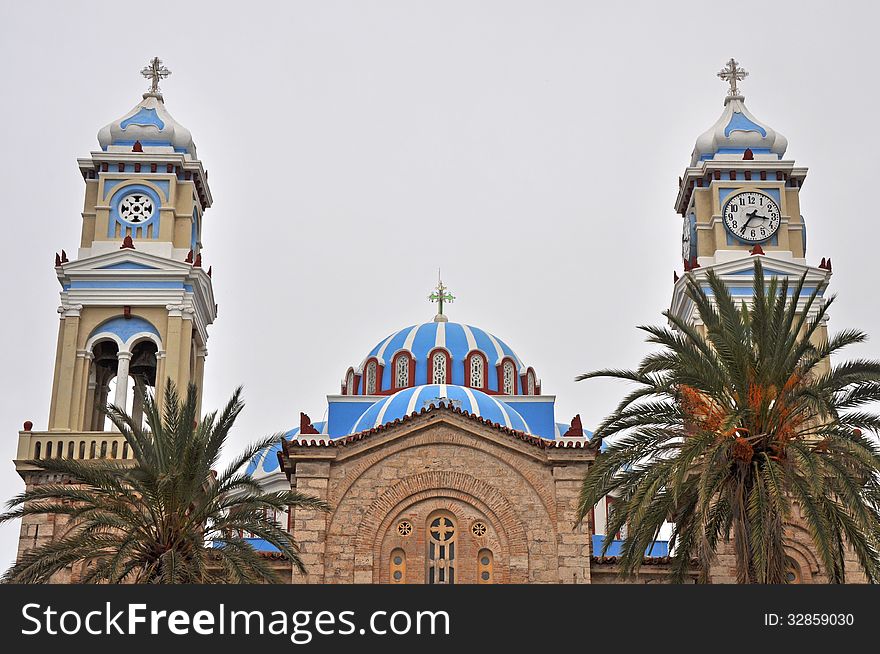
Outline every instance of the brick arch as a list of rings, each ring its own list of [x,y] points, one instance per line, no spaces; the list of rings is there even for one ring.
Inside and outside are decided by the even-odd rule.
[[[427,445],[438,444],[454,445],[472,448],[492,456],[509,466],[514,473],[518,475],[535,491],[549,516],[551,524],[557,523],[557,508],[554,491],[539,478],[521,466],[518,456],[500,446],[456,425],[451,426],[462,431],[453,434],[433,433],[425,433],[426,429],[441,424],[435,422],[423,426],[399,439],[386,444],[378,450],[366,455],[359,461],[350,467],[346,466],[346,475],[333,490],[328,500],[333,508],[328,523],[332,521],[346,494],[358,479],[369,469],[384,460],[408,449]]]
[[[812,541],[808,531],[802,526],[795,523],[788,522],[784,524],[785,529],[784,544],[787,556],[793,559],[800,566],[803,583],[814,583],[822,573],[821,563],[812,549]]]
[[[525,529],[515,510],[499,490],[484,481],[463,473],[444,471],[431,471],[407,477],[394,485],[373,502],[365,513],[358,527],[354,543],[355,571],[371,570],[374,580],[378,581],[378,569],[373,565],[380,557],[382,541],[391,522],[408,506],[429,499],[446,497],[470,504],[492,521],[496,532],[507,543],[510,583],[528,583],[528,542]]]

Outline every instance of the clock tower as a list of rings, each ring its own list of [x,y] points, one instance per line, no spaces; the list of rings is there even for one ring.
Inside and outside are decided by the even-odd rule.
[[[48,423],[44,431],[27,421],[20,432],[15,467],[29,487],[49,480],[48,475],[27,461],[53,458],[130,460],[132,454],[120,432],[111,430],[100,408],[109,403],[126,408],[135,420],[142,420],[142,407],[132,391],[135,379],[154,387],[159,404],[166,380],[172,380],[183,392],[191,381],[201,391],[209,326],[216,316],[210,269],[202,264],[202,219],[212,200],[208,180],[189,131],[169,115],[158,82],[171,73],[155,57],[141,73],[149,79],[149,89],[132,109],[97,132],[99,148],[77,162],[85,186],[79,250],[69,257],[64,249],[55,255],[55,272],[60,285],[59,328]],[[22,523],[19,554],[53,537],[59,526],[47,516],[27,516]]]
[[[679,182],[675,210],[682,218],[682,255],[684,272],[704,281],[710,268],[726,282],[734,298],[748,299],[752,293],[753,258],[761,258],[766,276],[789,277],[792,283],[806,274],[805,295],[819,287],[822,294],[831,276],[831,261],[824,259],[815,267],[806,263],[807,229],[801,210],[799,195],[808,171],[786,157],[787,139],[754,116],[746,106],[738,83],[749,74],[732,58],[717,75],[730,85],[720,118],[697,139],[690,162]],[[696,308],[686,294],[685,278],[676,275],[671,310],[676,316],[698,323]]]

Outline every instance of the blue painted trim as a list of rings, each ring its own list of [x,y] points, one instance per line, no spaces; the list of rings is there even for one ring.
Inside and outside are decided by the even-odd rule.
[[[765,138],[767,134],[765,129],[751,120],[740,112],[734,112],[729,122],[724,131],[725,137],[729,137],[730,133],[734,131],[759,132]]]
[[[139,317],[133,317],[128,319],[121,317],[116,317],[102,323],[95,328],[88,337],[90,338],[102,334],[111,334],[115,335],[124,343],[135,334],[145,332],[151,333],[158,337],[160,332],[148,321]]]
[[[125,269],[140,270],[156,270],[157,268],[134,262],[121,262],[118,263],[100,267],[101,270],[114,270],[112,269],[121,270]]]
[[[158,116],[155,108],[141,107],[139,111],[133,115],[121,121],[120,126],[121,130],[126,130],[130,125],[145,126],[152,126],[156,127],[160,130],[164,129],[165,123]]]
[[[81,281],[75,281],[70,284],[68,289],[110,289],[119,288],[142,289],[179,289],[192,291],[192,287],[179,282],[172,281],[120,280],[83,280]]]

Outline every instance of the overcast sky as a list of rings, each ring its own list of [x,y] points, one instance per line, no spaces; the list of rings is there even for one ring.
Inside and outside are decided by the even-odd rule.
[[[439,265],[457,300],[448,310],[449,319],[482,327],[507,341],[541,377],[545,393],[556,394],[560,422],[579,412],[588,428],[596,424],[622,395],[621,385],[600,381],[574,383],[575,374],[603,366],[631,367],[648,351],[635,325],[660,322],[671,297],[673,269],[680,268],[681,218],[673,211],[677,179],[687,165],[694,140],[720,116],[726,86],[714,75],[732,55],[751,73],[742,86],[750,111],[790,139],[787,157],[811,168],[802,195],[810,264],[829,254],[834,259],[833,289],[839,293],[831,328],[859,327],[878,337],[849,354],[880,358],[880,309],[876,297],[877,222],[876,201],[878,14],[875,4],[815,2],[664,3],[510,2],[156,2],[145,7],[93,0],[88,3],[5,2],[0,9],[3,100],[0,104],[3,315],[0,337],[6,345],[0,393],[0,497],[7,498],[24,488],[12,465],[22,421],[46,429],[58,322],[59,289],[52,264],[55,251],[77,252],[84,186],[75,161],[97,148],[96,131],[137,104],[147,84],[138,71],[157,54],[174,74],[162,84],[167,109],[193,133],[215,197],[203,230],[205,266],[211,265],[219,315],[208,345],[205,409],[219,406],[242,383],[247,403],[232,446],[297,425],[301,409],[318,421],[345,372],[391,331],[431,319],[436,309],[426,301]],[[0,566],[14,559],[19,523],[0,528]]]

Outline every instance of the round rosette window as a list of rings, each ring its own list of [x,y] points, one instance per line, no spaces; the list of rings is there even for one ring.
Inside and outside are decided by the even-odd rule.
[[[155,212],[155,204],[151,197],[145,193],[139,192],[135,192],[125,195],[120,201],[118,207],[120,218],[126,222],[133,224],[140,224],[149,221],[153,216]]]

